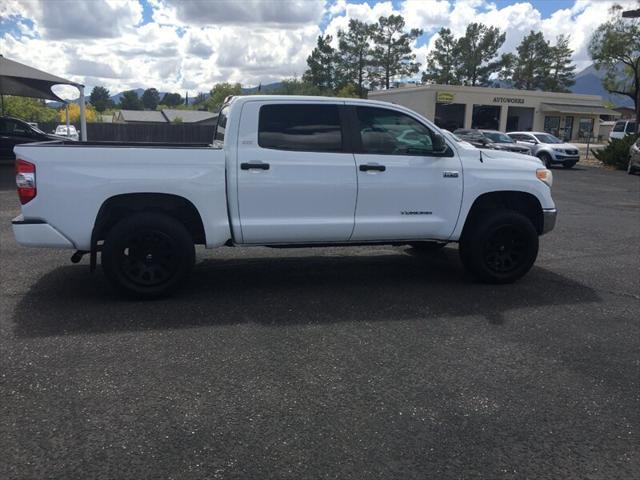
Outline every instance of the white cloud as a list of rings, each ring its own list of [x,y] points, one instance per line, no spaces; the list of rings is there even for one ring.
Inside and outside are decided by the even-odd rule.
[[[486,0],[416,0],[371,2],[339,0],[294,0],[242,1],[222,0],[217,2],[164,0],[146,0],[152,9],[152,22],[143,25],[142,6],[136,1],[94,0],[89,2],[30,0],[0,0],[0,52],[10,58],[90,86],[104,85],[114,93],[130,88],[153,87],[163,91],[208,91],[215,82],[230,81],[251,85],[264,84],[294,75],[300,76],[306,68],[306,59],[315,45],[317,34],[332,34],[336,43],[338,29],[346,29],[350,18],[373,23],[381,16],[396,13],[404,16],[408,28],[423,28],[426,37],[415,50],[419,61],[424,64],[427,52],[433,47],[434,33],[441,27],[449,27],[459,37],[470,22],[480,22],[497,27],[506,32],[507,38],[503,50],[513,50],[529,30],[540,31],[552,42],[558,34],[570,34],[575,61],[580,68],[589,63],[587,44],[594,29],[607,18],[610,1],[577,0],[572,8],[558,10],[545,19],[530,1],[520,0],[501,8]],[[630,5],[635,5],[635,0],[623,0]],[[327,26],[321,33],[320,24]]]

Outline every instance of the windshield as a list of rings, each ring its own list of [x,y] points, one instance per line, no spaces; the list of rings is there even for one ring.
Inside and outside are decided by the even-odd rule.
[[[503,133],[499,132],[483,132],[485,136],[489,138],[492,142],[497,143],[514,143],[514,142],[510,137]]]
[[[563,143],[563,141],[552,135],[548,134],[537,134],[535,135],[534,135],[539,142],[549,144],[558,144]]]

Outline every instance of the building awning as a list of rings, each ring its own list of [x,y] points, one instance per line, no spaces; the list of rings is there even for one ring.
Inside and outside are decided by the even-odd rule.
[[[556,112],[568,114],[577,114],[600,115],[605,115],[620,116],[620,113],[614,110],[608,109],[602,106],[592,105],[559,104],[551,103],[541,103],[541,110],[544,112]]]

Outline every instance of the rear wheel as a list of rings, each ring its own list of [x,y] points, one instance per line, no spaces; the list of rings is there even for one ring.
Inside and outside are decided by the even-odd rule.
[[[168,295],[181,285],[190,272],[195,260],[195,253],[193,239],[182,223],[169,216],[157,213],[137,213],[122,219],[109,231],[103,245],[101,261],[104,272],[109,281],[121,292],[129,296],[140,298],[155,298]]]
[[[528,272],[536,260],[538,251],[538,234],[531,221],[526,217],[518,212],[507,210],[496,210],[485,214],[478,218],[470,225],[466,227],[460,243],[460,256],[465,268],[481,281],[489,283],[510,283],[520,278]]]
[[[551,156],[547,153],[545,152],[541,152],[538,156],[542,161],[544,164],[546,168],[550,168],[552,164]]]

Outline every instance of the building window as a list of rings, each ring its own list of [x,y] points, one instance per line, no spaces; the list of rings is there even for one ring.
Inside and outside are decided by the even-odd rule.
[[[543,129],[544,131],[553,135],[559,137],[560,120],[560,116],[544,116],[544,125]]]
[[[483,129],[498,130],[500,125],[500,112],[501,108],[500,106],[480,105],[473,105],[472,122],[472,128]]]
[[[458,104],[436,103],[435,117],[434,122],[438,127],[448,130],[452,132],[459,128],[464,128],[465,108],[465,104]]]
[[[579,125],[578,135],[580,139],[585,139],[585,140],[593,135],[593,131],[594,119],[592,118],[580,118]]]

